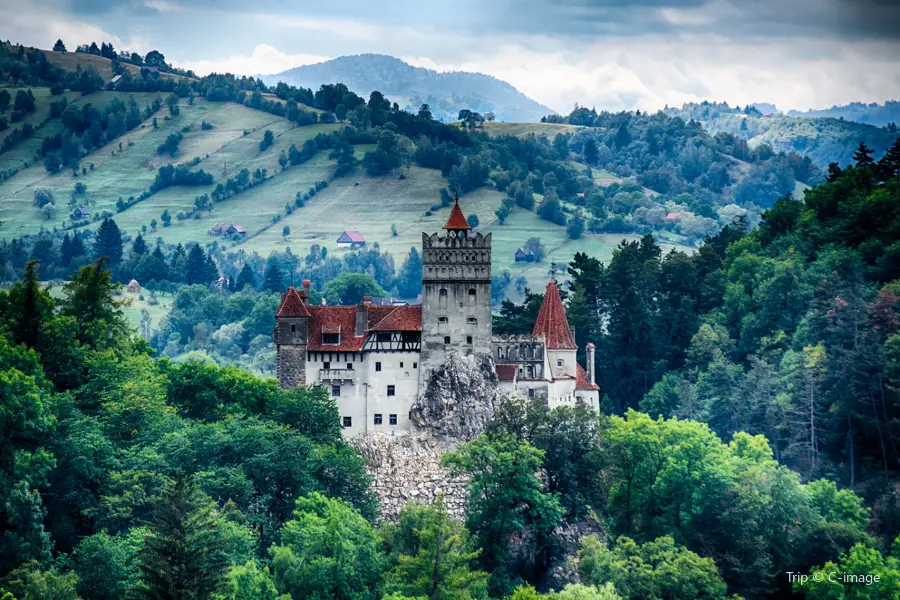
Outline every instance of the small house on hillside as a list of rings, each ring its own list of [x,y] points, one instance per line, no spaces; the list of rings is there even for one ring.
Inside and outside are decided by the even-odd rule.
[[[142,288],[137,280],[133,279],[127,284],[127,291],[131,293],[140,293]]]
[[[215,235],[217,236],[222,234],[227,225],[223,223],[216,222],[210,230],[209,229],[208,235]]]
[[[72,213],[72,219],[75,220],[90,219],[91,215],[89,210],[83,206],[78,206]]]
[[[246,237],[247,233],[246,229],[242,226],[234,224],[228,226],[224,231],[225,235],[240,237]]]
[[[534,262],[535,258],[533,253],[520,247],[515,253],[514,257],[516,262]]]
[[[158,67],[152,66],[142,66],[140,72],[141,76],[159,76],[159,71]]]
[[[338,247],[345,248],[349,248],[353,249],[362,247],[366,245],[366,241],[360,232],[356,231],[344,231],[336,241]]]

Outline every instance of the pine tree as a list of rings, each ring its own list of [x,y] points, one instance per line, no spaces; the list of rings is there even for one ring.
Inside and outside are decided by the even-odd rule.
[[[218,269],[211,255],[212,254],[207,254],[204,264],[204,280],[208,282],[213,282],[218,280],[220,276]]]
[[[133,255],[138,256],[142,255],[148,251],[148,247],[142,235],[139,233],[135,239],[132,245],[132,251]]]
[[[185,282],[188,285],[200,284],[205,285],[211,284],[212,278],[208,279],[207,258],[199,244],[194,244],[188,253],[186,269]]]
[[[115,267],[121,262],[123,253],[123,241],[121,232],[114,220],[110,219],[104,219],[95,236],[94,251],[95,258],[99,259],[104,258],[106,263],[111,267]]]
[[[33,260],[26,264],[22,277],[22,281],[18,283],[10,290],[5,318],[12,340],[16,343],[21,343],[30,348],[36,348],[44,319],[51,315],[53,302],[48,293],[40,287],[39,272],[39,261]]]
[[[873,150],[867,146],[862,140],[853,155],[853,159],[857,167],[872,167],[875,163],[873,157],[872,159]]]
[[[281,270],[274,260],[269,263],[264,275],[263,290],[274,292],[281,292],[284,288],[284,276]]]
[[[213,503],[197,489],[193,483],[180,477],[166,492],[156,507],[150,527],[150,535],[146,537],[144,546],[139,555],[139,564],[143,583],[137,595],[148,600],[205,600],[222,591],[229,566],[225,558],[226,542],[221,536],[213,509]]]
[[[58,39],[54,45],[53,47],[53,51],[56,52],[60,52],[64,53],[68,51],[64,43],[61,39]]]
[[[75,318],[79,329],[78,340],[92,348],[112,346],[118,342],[121,336],[127,335],[129,327],[122,313],[121,302],[115,298],[120,286],[112,282],[110,270],[105,268],[104,259],[100,258],[94,263],[85,266],[78,270],[64,286],[65,299],[62,303],[63,313]]]
[[[64,236],[60,246],[60,265],[67,268],[71,263],[73,257],[72,250],[72,239],[67,232]]]
[[[46,562],[51,560],[52,542],[49,533],[45,531],[43,524],[46,513],[39,492],[30,488],[27,482],[23,480],[17,483],[8,494],[4,509],[5,513],[6,531],[0,543],[0,572],[7,573],[13,568],[24,562],[31,560]]]
[[[249,264],[250,263],[245,263],[238,276],[236,286],[238,291],[243,290],[249,286],[251,290],[256,288],[255,276]]]
[[[881,178],[884,180],[894,177],[900,176],[900,138],[898,138],[890,148],[886,152],[878,164],[881,174]]]

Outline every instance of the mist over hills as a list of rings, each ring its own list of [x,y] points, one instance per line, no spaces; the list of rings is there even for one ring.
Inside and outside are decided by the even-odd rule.
[[[486,74],[466,72],[440,72],[410,65],[394,57],[378,54],[361,54],[340,57],[324,62],[294,68],[277,74],[259,76],[266,84],[273,85],[280,81],[292,85],[316,89],[323,84],[344,83],[351,90],[367,98],[373,89],[380,91],[405,109],[417,109],[422,103],[428,103],[435,118],[443,121],[456,120],[459,110],[468,109],[484,113],[493,112],[499,121],[539,121],[541,117],[555,111],[533,100],[506,82]]]

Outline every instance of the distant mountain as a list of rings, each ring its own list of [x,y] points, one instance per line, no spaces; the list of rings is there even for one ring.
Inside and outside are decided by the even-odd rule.
[[[900,134],[896,126],[882,127],[836,118],[811,115],[793,116],[780,113],[765,113],[753,107],[740,110],[725,103],[703,102],[685,104],[680,108],[666,108],[666,114],[700,122],[708,132],[715,134],[721,132],[729,133],[746,139],[751,147],[767,143],[777,152],[794,152],[808,157],[821,168],[826,168],[832,161],[844,166],[851,163],[853,152],[862,140],[875,151],[875,158],[878,159]]]
[[[378,90],[405,109],[416,110],[423,103],[429,104],[434,117],[445,121],[456,120],[459,110],[467,108],[481,113],[494,112],[498,121],[539,121],[541,117],[554,112],[549,108],[531,99],[508,83],[488,75],[468,72],[440,72],[410,65],[394,57],[377,54],[362,54],[341,57],[320,63],[298,67],[277,74],[260,76],[264,82],[272,86],[279,81],[316,90],[322,84],[344,83],[353,91],[367,98],[373,90]]]
[[[751,106],[755,108],[764,114],[769,114],[779,112],[776,106],[771,103],[759,102],[757,103],[752,103]]]
[[[892,123],[900,125],[900,101],[888,101],[883,105],[876,103],[867,104],[856,102],[841,106],[836,105],[826,109],[803,111],[792,110],[788,112],[788,116],[803,117],[828,117],[883,127]]]

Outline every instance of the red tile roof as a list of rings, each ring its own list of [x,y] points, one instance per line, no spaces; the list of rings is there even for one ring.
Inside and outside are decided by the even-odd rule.
[[[591,383],[584,368],[579,364],[577,367],[577,373],[576,390],[598,390],[600,389],[598,385]]]
[[[422,331],[421,306],[386,306],[384,307],[369,307],[370,317],[370,331]],[[377,309],[388,309],[387,313],[379,320],[372,325],[373,321],[372,317],[385,311]]]
[[[469,230],[471,228],[462,211],[457,200],[452,209],[448,220],[443,229],[450,230]]]
[[[359,352],[362,348],[367,335],[355,336],[356,306],[310,306],[309,310],[311,314],[308,345],[308,351],[338,351]],[[421,306],[368,306],[368,331],[421,331]],[[341,331],[340,344],[322,344],[321,333],[335,333]]]
[[[365,243],[365,240],[362,234],[358,231],[344,231],[337,241],[340,242],[344,242],[348,241],[356,243]]]
[[[544,297],[533,331],[533,335],[543,335],[548,349],[577,349],[569,326],[565,310],[561,299],[556,281],[551,279],[547,286]]]
[[[517,365],[513,364],[499,364],[495,366],[495,370],[498,376],[499,380],[504,381],[514,381],[517,369]]]
[[[292,285],[283,296],[280,306],[276,312],[275,317],[310,317],[311,315],[300,294]]]

